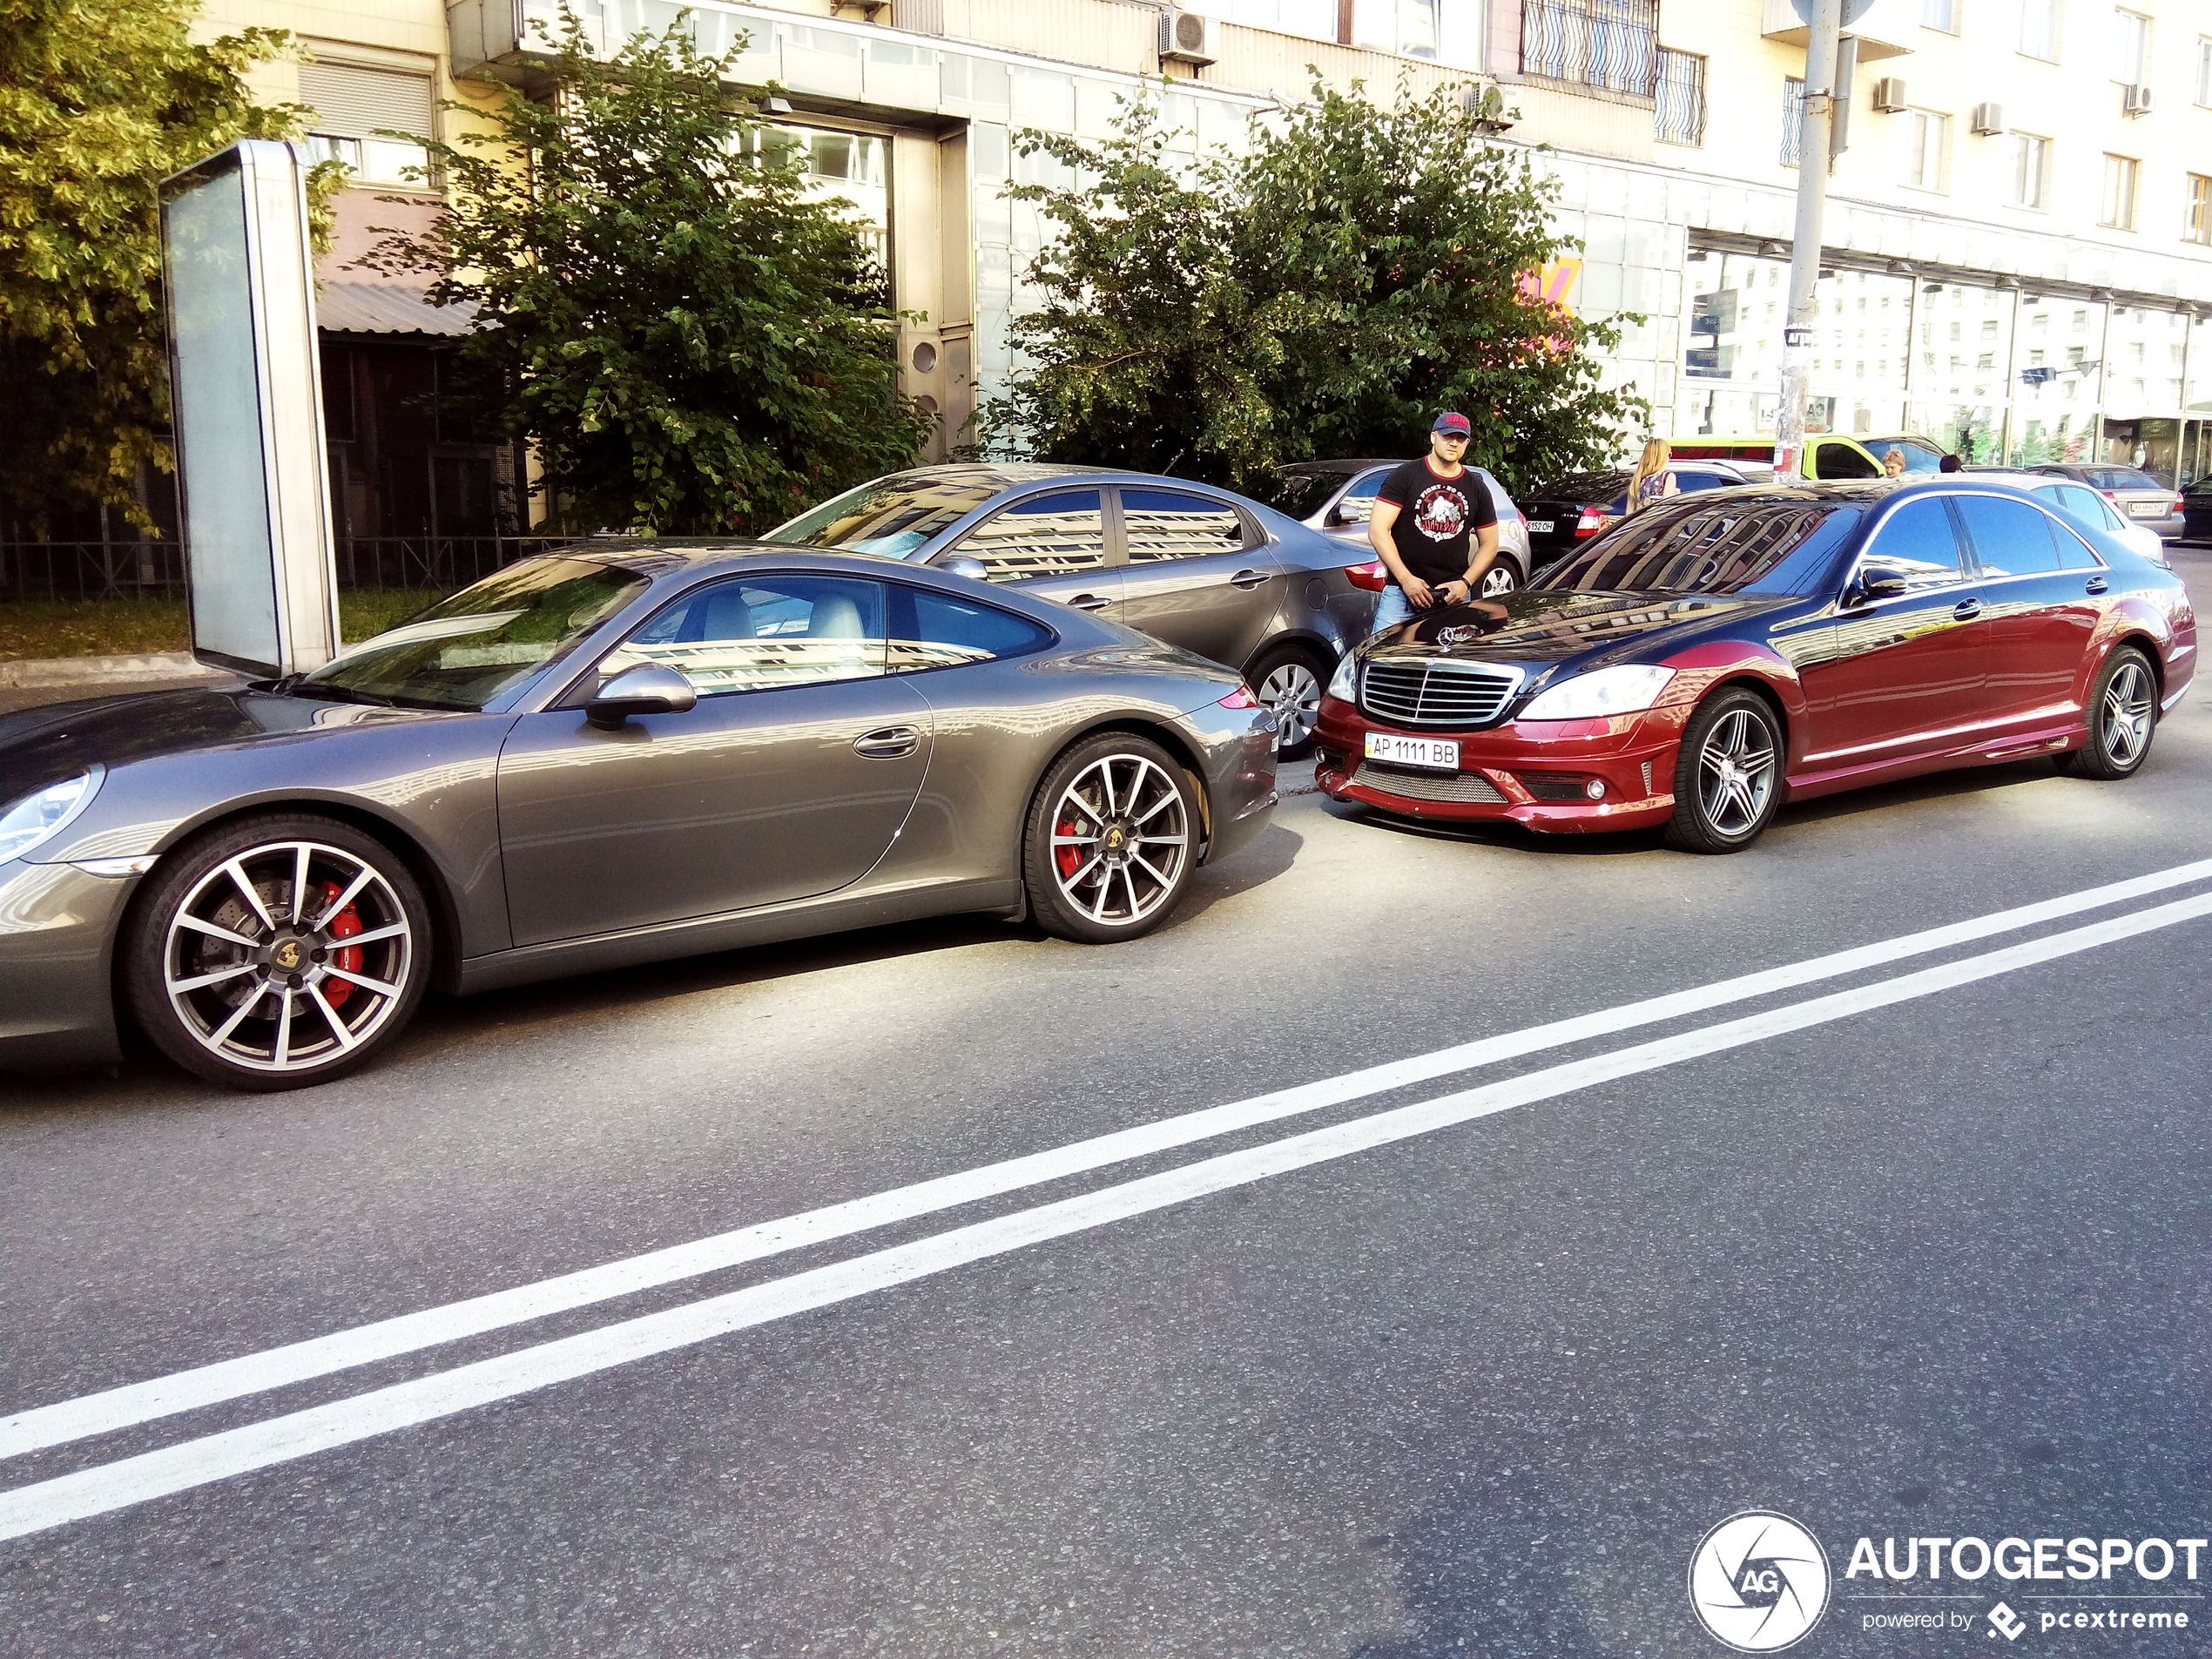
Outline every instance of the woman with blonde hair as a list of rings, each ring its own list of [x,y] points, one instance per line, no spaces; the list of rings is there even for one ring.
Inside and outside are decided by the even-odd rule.
[[[1645,444],[1628,489],[1627,510],[1630,514],[1679,492],[1678,481],[1669,469],[1671,449],[1668,441],[1655,436]]]

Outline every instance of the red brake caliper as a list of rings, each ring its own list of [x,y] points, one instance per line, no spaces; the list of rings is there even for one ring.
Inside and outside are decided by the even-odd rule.
[[[349,905],[331,920],[327,931],[332,939],[343,939],[360,934],[364,929],[354,906]],[[364,952],[358,947],[334,949],[327,965],[348,973],[360,973]],[[326,980],[323,988],[324,997],[334,1008],[342,1007],[356,988],[350,982],[341,979]],[[339,897],[341,890],[336,883],[325,883],[320,894],[320,902],[325,907]]]
[[[1068,842],[1055,847],[1054,853],[1055,865],[1063,879],[1072,877],[1083,863],[1083,852],[1080,846]],[[1055,834],[1061,836],[1073,836],[1078,833],[1077,825],[1071,816],[1062,816],[1055,825]]]

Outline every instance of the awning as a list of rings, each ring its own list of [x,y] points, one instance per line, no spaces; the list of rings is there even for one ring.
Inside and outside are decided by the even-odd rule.
[[[424,289],[382,283],[325,280],[318,285],[316,299],[318,326],[323,332],[454,337],[469,333],[476,307],[470,302],[440,307],[427,303]]]

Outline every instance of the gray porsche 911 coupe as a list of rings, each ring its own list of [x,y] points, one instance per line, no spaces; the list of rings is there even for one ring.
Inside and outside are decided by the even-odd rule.
[[[1170,914],[1197,868],[1259,833],[1275,803],[1275,718],[1231,671],[1115,624],[956,576],[875,557],[752,544],[701,547],[626,543],[575,547],[510,566],[308,675],[244,687],[118,696],[0,716],[0,1066],[70,1066],[117,1058],[125,1021],[199,1076],[254,1090],[317,1083],[361,1065],[397,1035],[429,986],[458,992],[945,913],[1027,915],[1059,937],[1097,942],[1142,935]]]

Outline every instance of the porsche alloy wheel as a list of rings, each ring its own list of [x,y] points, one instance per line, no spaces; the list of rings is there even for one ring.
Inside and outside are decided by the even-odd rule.
[[[1195,803],[1186,775],[1163,751],[1144,738],[1109,732],[1070,749],[1049,771],[1032,810],[1025,863],[1033,913],[1042,926],[1060,936],[1091,943],[1139,935],[1164,920],[1188,885],[1197,849]]]
[[[205,1078],[252,1089],[280,1089],[324,1081],[361,1065],[403,1025],[420,999],[428,958],[426,909],[417,884],[397,858],[373,839],[334,819],[261,819],[241,824],[165,858],[136,912],[127,979],[133,1010],[151,1038],[174,1061]]]

